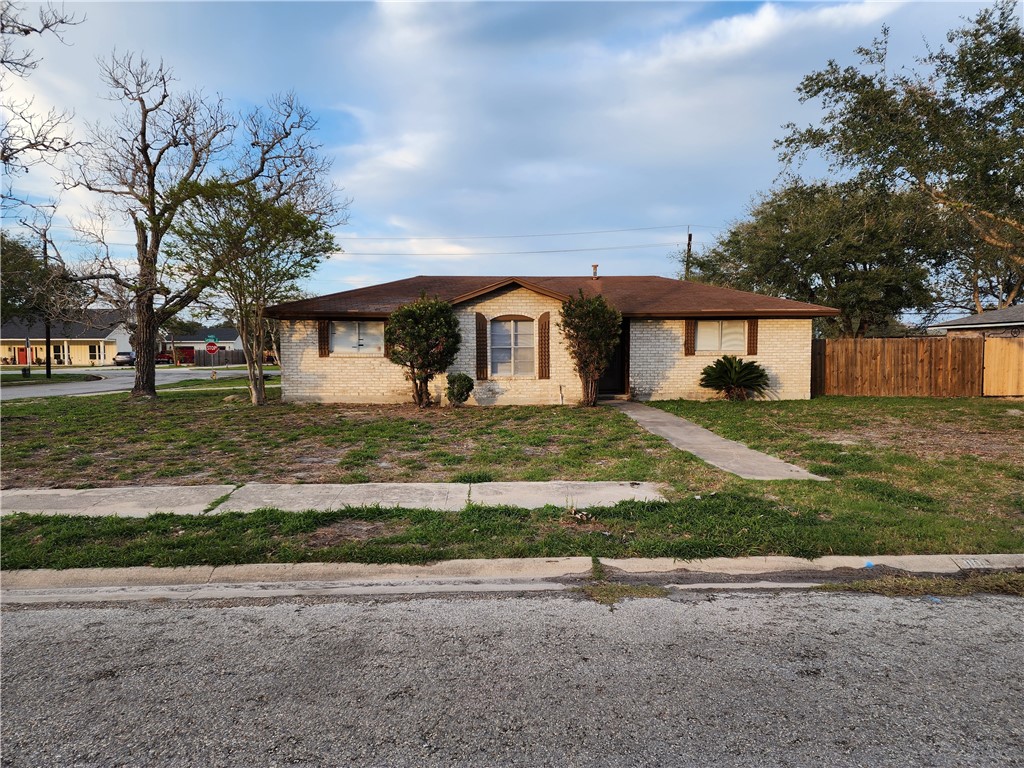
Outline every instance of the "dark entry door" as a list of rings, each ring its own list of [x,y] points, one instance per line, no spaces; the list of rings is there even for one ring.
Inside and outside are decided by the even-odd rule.
[[[612,359],[608,367],[598,382],[598,395],[620,395],[627,394],[628,384],[629,330],[629,320],[623,318],[620,335],[620,341],[616,348]]]

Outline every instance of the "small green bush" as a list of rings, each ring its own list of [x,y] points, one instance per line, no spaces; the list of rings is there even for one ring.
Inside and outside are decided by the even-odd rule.
[[[728,400],[745,400],[765,392],[769,385],[769,378],[765,369],[754,361],[742,361],[735,356],[726,355],[703,369],[700,380],[700,387],[714,390],[723,393]]]
[[[468,399],[474,388],[474,380],[468,375],[464,373],[454,373],[447,377],[446,397],[452,405],[457,406],[464,404]]]

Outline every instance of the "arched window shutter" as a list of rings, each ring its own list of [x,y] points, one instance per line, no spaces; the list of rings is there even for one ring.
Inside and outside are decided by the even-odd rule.
[[[749,319],[747,322],[747,355],[756,355],[758,347],[758,319]]]
[[[695,355],[696,339],[696,320],[690,319],[684,320],[684,356],[690,356]]]
[[[319,357],[329,357],[330,353],[330,322],[326,320],[317,320],[318,344],[318,353]]]
[[[476,313],[476,380],[488,380],[488,323],[486,317],[481,313]]]
[[[550,379],[550,312],[545,312],[539,317],[537,327],[537,353],[538,379]]]

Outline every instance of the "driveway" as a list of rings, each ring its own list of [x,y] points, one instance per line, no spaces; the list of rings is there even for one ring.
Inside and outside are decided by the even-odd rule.
[[[101,380],[93,381],[45,384],[31,384],[0,387],[0,401],[30,398],[75,395],[83,395],[130,391],[134,384],[135,368],[127,367],[74,368],[54,370],[55,373],[84,373],[102,376]],[[206,368],[191,368],[167,366],[158,366],[156,370],[157,385],[175,383],[188,379],[208,378],[212,369]],[[246,378],[246,370],[229,370],[217,369],[218,378]]]

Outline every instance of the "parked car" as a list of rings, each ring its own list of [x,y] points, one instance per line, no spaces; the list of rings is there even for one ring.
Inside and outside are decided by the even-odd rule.
[[[165,352],[158,352],[155,356],[155,364],[173,364],[174,360],[172,354]]]
[[[136,357],[133,351],[123,351],[115,354],[113,361],[116,366],[123,366],[127,365],[134,366],[136,361]]]

